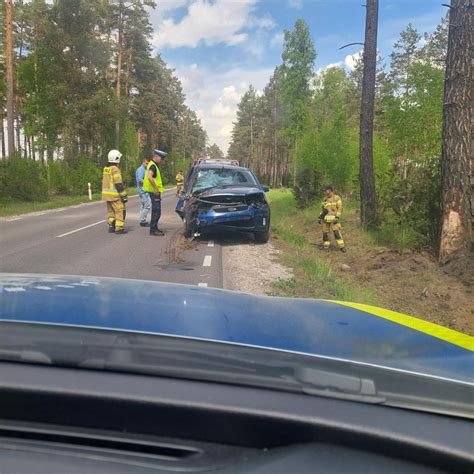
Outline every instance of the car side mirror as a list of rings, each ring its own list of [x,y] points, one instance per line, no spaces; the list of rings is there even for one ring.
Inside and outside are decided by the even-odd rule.
[[[261,189],[266,193],[270,191],[268,190],[270,190],[268,186],[261,186]]]

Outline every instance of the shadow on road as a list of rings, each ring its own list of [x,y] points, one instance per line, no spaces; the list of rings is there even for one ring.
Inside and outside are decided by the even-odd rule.
[[[253,233],[235,233],[221,232],[215,231],[201,236],[198,240],[202,242],[207,242],[211,240],[218,244],[222,246],[247,245],[255,245],[255,238]]]

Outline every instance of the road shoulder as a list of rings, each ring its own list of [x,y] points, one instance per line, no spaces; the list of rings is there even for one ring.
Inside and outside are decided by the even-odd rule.
[[[280,252],[272,243],[262,244],[258,244],[246,241],[239,243],[237,242],[230,245],[226,244],[222,245],[223,285],[225,289],[249,293],[259,295],[272,295],[275,289],[275,283],[281,281],[285,281],[292,278],[293,274],[292,270],[284,266],[279,262]]]

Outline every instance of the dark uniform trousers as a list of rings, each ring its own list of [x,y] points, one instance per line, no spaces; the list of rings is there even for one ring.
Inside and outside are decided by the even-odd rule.
[[[159,197],[154,193],[149,192],[148,195],[149,194],[151,201],[151,211],[150,232],[152,232],[158,230],[158,223],[161,216],[161,196]]]

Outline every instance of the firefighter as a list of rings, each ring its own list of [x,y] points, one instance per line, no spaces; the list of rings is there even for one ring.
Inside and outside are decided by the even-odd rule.
[[[125,203],[129,200],[123,182],[121,172],[118,166],[122,155],[118,150],[111,150],[108,154],[108,165],[104,167],[103,171],[102,188],[102,200],[107,202],[108,220],[108,229],[110,233],[121,234],[128,233],[124,228],[125,214]]]
[[[335,239],[340,251],[346,252],[344,241],[341,232],[341,227],[340,220],[342,212],[342,202],[341,197],[335,194],[332,186],[329,185],[324,188],[325,197],[322,206],[322,211],[319,217],[319,223],[322,224],[323,240],[323,248],[329,250],[330,246],[329,233],[332,227],[332,229]]]
[[[182,171],[178,171],[178,172],[175,179],[176,179],[176,195],[179,199],[180,194],[184,187],[184,176]]]

